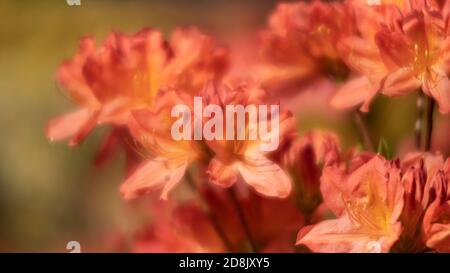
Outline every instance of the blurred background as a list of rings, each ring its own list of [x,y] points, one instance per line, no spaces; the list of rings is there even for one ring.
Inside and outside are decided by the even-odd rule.
[[[144,27],[155,27],[167,34],[176,26],[195,24],[225,40],[237,33],[262,27],[270,10],[276,6],[275,0],[213,0],[108,1],[81,0],[81,6],[68,6],[65,0],[32,1],[2,0],[0,6],[0,123],[2,127],[0,134],[0,251],[26,252],[49,251],[66,252],[66,242],[73,240],[92,245],[109,234],[132,229],[136,222],[136,212],[120,198],[118,188],[123,178],[124,158],[119,156],[101,170],[95,168],[92,162],[104,130],[96,129],[80,147],[70,148],[63,143],[51,143],[45,138],[44,127],[49,118],[72,109],[70,101],[55,83],[55,72],[63,59],[71,57],[76,52],[79,37],[92,34],[100,43],[109,31],[135,32]],[[415,119],[414,96],[394,100],[377,99],[371,113],[366,118],[376,139],[383,137],[392,147],[396,147],[411,135]],[[347,146],[357,143],[358,136],[351,120],[337,120],[313,111],[302,115],[298,125],[302,131],[319,127],[335,130],[343,137]]]

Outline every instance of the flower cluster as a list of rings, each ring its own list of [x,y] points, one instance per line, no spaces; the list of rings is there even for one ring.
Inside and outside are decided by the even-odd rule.
[[[109,128],[95,162],[102,165],[120,146],[127,152],[127,175],[119,190],[128,201],[148,194],[152,197],[146,206],[153,219],[134,235],[130,251],[171,252],[216,252],[239,251],[284,252],[422,252],[427,251],[450,252],[450,159],[445,159],[439,151],[430,151],[434,105],[442,115],[450,112],[450,2],[434,0],[381,1],[377,6],[361,0],[326,2],[316,1],[280,4],[269,17],[266,27],[254,35],[259,38],[243,46],[259,53],[243,59],[239,50],[193,27],[178,28],[167,38],[156,29],[144,29],[135,34],[111,33],[100,46],[90,37],[81,39],[77,55],[61,64],[56,79],[78,107],[74,111],[52,119],[46,128],[49,140],[67,140],[70,146],[79,145],[96,126],[105,125]],[[194,110],[194,98],[200,98],[204,105],[214,104],[225,114],[227,105],[278,105],[282,108],[278,116],[270,114],[268,118],[278,120],[264,133],[251,140],[252,127],[265,121],[260,116],[253,120],[246,111],[244,124],[235,121],[235,117],[221,119],[216,128],[232,121],[235,139],[198,139],[193,130],[182,132],[189,137],[180,140],[173,138],[171,126],[176,122],[172,107],[182,104]],[[376,152],[361,115],[370,111],[371,102],[378,96],[394,97],[411,93],[417,96],[418,119],[415,127],[416,148],[393,157],[385,151],[386,143]],[[355,115],[365,146],[344,147],[338,133],[316,129],[301,134],[296,126],[295,116],[302,104],[300,95],[309,89],[318,92],[329,91],[328,107]],[[279,144],[275,151],[262,151],[259,144],[273,134],[278,134]],[[194,196],[187,201],[172,195],[181,182],[192,190]],[[194,124],[196,119],[209,119],[193,115],[187,122]],[[151,192],[157,192],[162,200],[155,200]]]

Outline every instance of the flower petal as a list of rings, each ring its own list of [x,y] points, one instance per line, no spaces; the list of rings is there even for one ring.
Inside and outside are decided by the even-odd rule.
[[[70,146],[74,146],[81,142],[97,123],[98,111],[94,111],[87,109],[82,109],[51,119],[47,126],[46,133],[47,137],[52,141],[57,141],[66,139],[72,137],[69,143]]]
[[[424,216],[423,223],[423,227],[426,240],[426,245],[431,248],[439,252],[450,252],[450,222],[444,220],[450,218],[450,206],[449,201],[441,205],[439,202],[434,202],[428,209]]]
[[[362,105],[361,108],[362,111],[367,112],[368,111],[368,107],[373,98],[376,94],[379,88],[379,84],[375,84],[371,83],[367,77],[364,76],[351,80],[342,85],[333,96],[330,101],[330,105],[338,109],[342,109],[351,108],[358,105]]]
[[[444,71],[440,69],[435,68],[426,73],[425,72],[424,88],[424,92],[431,96],[435,99],[439,106],[439,111],[444,114],[450,112],[450,80]]]
[[[396,235],[391,236],[387,235],[379,235],[379,237],[374,237],[369,234],[362,232],[353,224],[347,216],[338,219],[328,220],[320,222],[312,227],[308,226],[299,231],[296,244],[303,244],[315,252],[330,252],[334,253],[339,252],[388,252],[390,248],[398,238],[399,231]],[[398,232],[400,228],[397,226]]]
[[[290,179],[282,169],[278,165],[264,157],[262,154],[255,154],[250,158],[248,158],[249,163],[240,162],[237,166],[239,171],[246,183],[253,187],[257,191],[262,194],[267,196],[274,197],[285,198],[290,194],[292,186]]]
[[[133,173],[121,186],[120,191],[125,200],[132,199],[152,190],[163,188],[161,196],[162,199],[166,199],[169,192],[182,178],[185,172],[187,165],[187,161],[175,160],[170,160],[159,157],[146,162]]]
[[[411,69],[407,68],[400,68],[387,76],[383,84],[382,89],[382,93],[388,96],[395,96],[404,95],[409,92],[415,91],[421,86],[421,82],[416,78],[414,73]]]
[[[239,173],[237,169],[237,165],[233,162],[229,164],[226,164],[216,157],[214,157],[210,162],[208,168],[208,174],[210,178],[210,181],[221,186],[225,187],[229,187],[233,185],[237,180]]]

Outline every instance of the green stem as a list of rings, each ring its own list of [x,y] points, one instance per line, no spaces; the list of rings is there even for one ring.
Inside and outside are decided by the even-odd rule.
[[[246,219],[242,208],[240,204],[236,193],[234,187],[228,190],[230,197],[235,208],[240,222],[250,247],[251,252],[258,253],[257,248],[251,232],[250,227]]]
[[[359,110],[356,110],[355,115],[355,122],[359,130],[363,140],[365,146],[367,150],[371,151],[375,151],[374,145],[368,129],[364,121],[363,116]]]
[[[433,115],[434,111],[435,103],[434,99],[431,97],[428,98],[427,113],[426,117],[427,119],[426,130],[426,134],[424,150],[426,151],[430,151],[432,139],[433,121]]]

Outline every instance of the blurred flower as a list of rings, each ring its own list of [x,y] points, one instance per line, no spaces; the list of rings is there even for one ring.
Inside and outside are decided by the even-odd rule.
[[[194,27],[178,28],[172,34],[169,41],[173,52],[174,57],[164,71],[164,81],[165,85],[190,94],[197,95],[201,93],[207,81],[220,82],[228,70],[230,63],[230,53],[227,47],[218,43],[213,37],[204,34]]]
[[[261,144],[264,140],[271,139],[271,135],[279,134],[276,137],[281,140],[288,135],[294,133],[294,126],[291,115],[285,112],[276,117],[279,121],[274,125],[278,128],[270,128],[265,135],[261,135],[261,130],[259,130],[257,140],[250,140],[250,131],[260,127],[262,122],[260,118],[253,125],[251,119],[247,117],[245,127],[241,129],[245,132],[244,140],[240,140],[236,137],[232,140],[217,140],[207,141],[207,145],[211,148],[215,155],[209,163],[208,173],[212,182],[225,187],[229,187],[236,183],[239,177],[242,177],[245,182],[263,195],[283,198],[289,195],[291,191],[291,183],[290,179],[281,167],[267,157],[267,152],[261,151]],[[247,86],[238,86],[232,89],[226,87],[218,88],[211,86],[205,92],[206,103],[220,105],[225,113],[225,105],[241,105],[246,106],[250,104],[257,106],[263,104],[262,97],[263,91],[257,87]],[[236,135],[239,129],[236,121],[234,131]],[[272,116],[266,120],[272,125],[271,119],[276,118]],[[233,121],[224,119],[224,125]]]
[[[111,33],[102,46],[96,49],[94,39],[89,37],[81,40],[79,52],[74,58],[63,63],[58,72],[58,82],[68,91],[70,96],[81,109],[51,120],[47,129],[47,136],[52,140],[59,140],[71,137],[70,145],[77,145],[97,123],[122,124],[126,122],[130,109],[143,107],[147,104],[152,104],[159,87],[161,71],[168,61],[171,55],[170,50],[159,32],[148,28],[130,36],[119,33]]]
[[[327,166],[340,160],[340,145],[338,137],[334,133],[323,131],[311,131],[301,137],[294,140],[285,151],[280,152],[281,159],[289,174],[293,181],[296,203],[304,214],[311,214],[323,200],[320,191],[320,178],[323,166]]]
[[[345,79],[348,73],[348,69],[342,61],[338,53],[336,45],[341,37],[352,34],[355,30],[352,15],[344,4],[335,2],[331,3],[325,3],[321,1],[313,1],[309,3],[302,2],[279,4],[275,12],[270,16],[267,30],[263,32],[261,37],[262,49],[262,63],[256,67],[256,76],[265,86],[271,89],[276,88],[278,96],[286,96],[291,91],[298,92],[301,87],[323,77],[330,77],[339,80]]]
[[[236,52],[194,27],[177,28],[166,42],[158,30],[146,29],[134,34],[110,33],[102,45],[96,46],[92,37],[81,38],[78,53],[60,66],[56,78],[78,108],[74,111],[52,119],[46,128],[49,140],[69,139],[70,146],[79,144],[96,125],[106,124],[111,127],[103,139],[95,161],[96,166],[104,165],[121,147],[125,151],[127,162],[126,179],[119,189],[125,200],[133,199],[150,192],[160,191],[160,198],[167,202],[152,199],[148,208],[153,220],[137,232],[131,241],[124,237],[114,235],[112,245],[138,252],[226,252],[233,251],[292,252],[300,250],[296,245],[317,252],[404,252],[429,251],[450,252],[450,159],[444,160],[447,128],[440,123],[433,132],[433,108],[424,116],[419,108],[416,138],[421,139],[423,128],[440,152],[415,153],[407,146],[401,151],[402,159],[388,160],[381,155],[363,151],[355,156],[356,147],[343,154],[339,137],[332,133],[315,129],[299,137],[291,112],[279,108],[287,106],[297,114],[315,113],[336,121],[335,109],[357,108],[366,112],[377,93],[392,97],[419,91],[436,101],[442,113],[450,112],[450,40],[449,35],[450,1],[430,0],[381,0],[376,6],[364,0],[333,2],[314,1],[280,4],[269,18],[267,27],[260,33],[259,56],[255,56],[254,43],[247,42],[253,35],[234,41]],[[190,185],[196,198],[184,195],[167,201],[169,193],[184,179]],[[208,125],[214,136],[198,137],[198,121],[207,122],[214,118]],[[183,111],[182,119],[173,117],[174,105],[190,111],[188,131]],[[175,138],[171,131],[175,121],[183,121],[183,138]],[[390,150],[382,137],[380,153]],[[213,106],[216,110],[203,110],[203,105]],[[428,128],[420,127],[422,119],[427,121]],[[364,130],[364,138],[370,138],[370,130]],[[235,109],[242,106],[243,114]]]
[[[128,174],[134,171],[141,161],[141,156],[133,146],[134,141],[127,127],[122,126],[118,126],[107,132],[103,138],[99,148],[98,148],[94,162],[96,167],[101,168],[115,156],[117,152],[122,149],[125,153],[126,157],[126,173]]]
[[[179,205],[173,204],[167,201],[162,202],[156,202],[150,206],[153,220],[153,223],[146,225],[139,231],[135,234],[131,248],[133,252],[173,253],[200,252],[227,252],[226,247],[221,240],[213,226],[200,206],[194,202],[189,202]]]
[[[81,40],[79,53],[72,59],[63,63],[58,72],[58,80],[81,109],[50,121],[47,130],[48,137],[52,140],[59,140],[71,137],[70,145],[76,145],[87,135],[94,126],[101,123],[111,124],[116,127],[106,136],[96,160],[97,165],[103,163],[120,144],[124,144],[130,166],[128,171],[135,169],[138,162],[136,150],[145,150],[146,156],[150,156],[151,160],[143,163],[139,170],[129,177],[121,189],[126,199],[132,198],[151,188],[161,188],[164,181],[167,188],[163,189],[162,197],[166,198],[169,191],[181,179],[188,164],[198,157],[195,153],[189,153],[192,146],[198,147],[195,143],[175,142],[170,137],[170,108],[175,102],[184,103],[193,95],[200,93],[207,81],[220,81],[228,67],[228,50],[210,37],[201,33],[197,28],[178,28],[173,32],[170,43],[164,41],[160,32],[152,29],[146,29],[130,36],[119,33],[110,34],[103,45],[96,49],[93,38],[85,38]],[[130,133],[125,131],[128,126],[135,141],[124,142],[130,137]],[[135,145],[140,146],[136,149],[131,149]]]
[[[96,124],[101,123],[117,125],[122,125],[126,123],[132,110],[142,108],[153,109],[157,92],[162,88],[169,88],[192,94],[201,92],[204,84],[208,81],[220,80],[228,68],[228,51],[225,47],[220,45],[212,38],[203,34],[197,28],[177,28],[173,33],[170,42],[164,41],[161,33],[153,29],[145,29],[133,35],[127,35],[119,33],[111,33],[102,46],[96,49],[93,38],[85,38],[80,41],[80,48],[78,53],[74,58],[63,63],[58,72],[58,82],[68,91],[70,96],[80,108],[74,112],[56,118],[50,121],[47,130],[47,136],[52,140],[60,140],[71,137],[70,145],[75,145],[81,141]]]
[[[423,232],[426,242],[426,246],[439,252],[450,252],[450,192],[449,187],[450,183],[450,161],[448,158],[443,166],[436,175],[435,189],[433,193],[435,197],[433,202],[426,211],[423,220]]]
[[[143,109],[134,111],[128,123],[131,133],[134,138],[142,148],[143,155],[146,160],[126,180],[121,187],[120,191],[125,199],[132,199],[152,190],[158,189],[162,188],[161,199],[167,199],[168,194],[178,183],[182,179],[189,164],[201,158],[204,154],[204,150],[199,142],[184,140],[177,141],[172,138],[171,131],[171,126],[175,120],[171,117],[170,113],[172,105],[189,103],[188,101],[184,101],[177,92],[172,90],[165,92],[160,91],[154,112]]]
[[[154,221],[137,233],[134,239],[133,248],[135,252],[226,252],[233,251],[240,252],[247,251],[244,246],[247,239],[235,210],[230,201],[227,192],[220,188],[214,187],[201,187],[200,191],[208,201],[210,212],[216,216],[218,226],[227,238],[232,249],[228,249],[208,216],[208,212],[195,201],[189,201],[176,205],[167,200],[152,207]],[[294,252],[295,233],[303,223],[303,216],[288,199],[270,199],[262,197],[244,188],[240,188],[238,198],[248,223],[250,231],[258,249],[262,252]],[[267,225],[268,220],[273,224]],[[279,213],[280,209],[284,213]]]
[[[426,154],[420,153],[411,153],[406,155],[401,165],[403,172],[402,179],[402,183],[405,190],[404,201],[404,206],[401,218],[403,226],[403,230],[401,238],[396,247],[396,249],[404,251],[423,251],[425,248],[425,243],[423,239],[422,222],[425,212],[428,208],[435,200],[447,183],[443,173],[444,161],[441,155]]]
[[[369,16],[363,18],[363,23],[360,28],[362,36],[350,36],[340,41],[339,50],[345,61],[352,70],[360,75],[342,86],[331,101],[332,105],[339,108],[347,108],[362,104],[361,110],[367,111],[371,100],[379,92],[388,96],[404,95],[421,89],[427,95],[433,97],[438,103],[443,114],[450,110],[449,81],[447,76],[449,59],[448,55],[448,35],[446,10],[431,1],[405,1],[396,4],[403,7],[403,11],[394,5],[389,5],[378,7],[355,5],[358,10]]]
[[[394,243],[398,240],[401,230],[400,216],[403,206],[403,190],[400,180],[400,171],[395,163],[389,162],[380,156],[363,155],[356,158],[347,170],[343,169],[344,166],[334,165],[325,168],[323,172],[321,189],[325,203],[339,219],[326,220],[314,225],[303,228],[298,235],[297,244],[304,244],[313,251],[322,252],[388,252]]]

